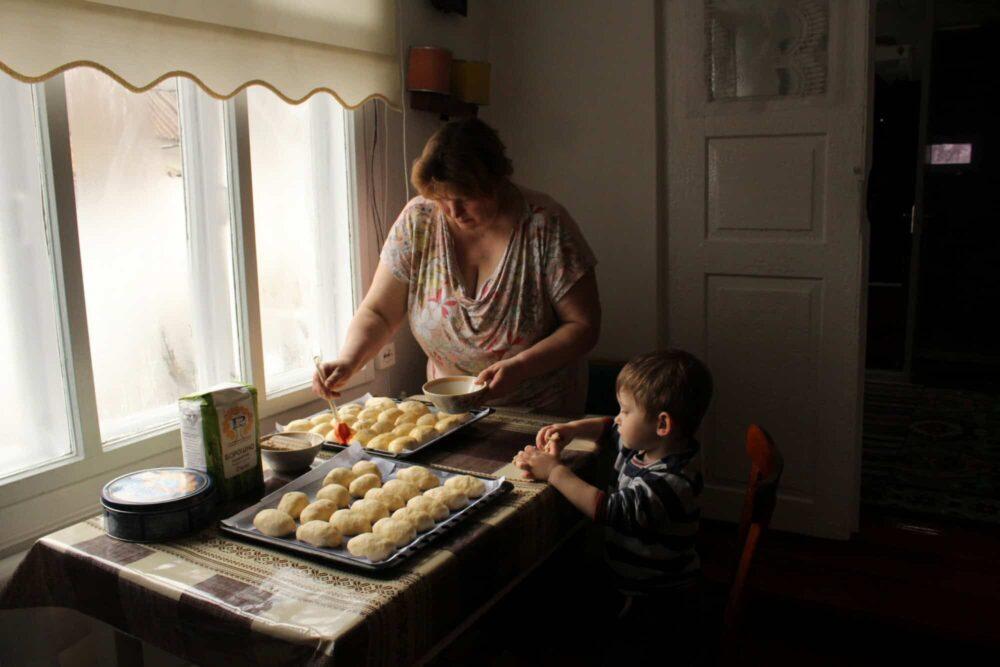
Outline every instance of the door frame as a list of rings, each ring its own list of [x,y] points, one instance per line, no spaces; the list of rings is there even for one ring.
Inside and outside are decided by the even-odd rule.
[[[911,221],[911,250],[908,283],[906,325],[904,348],[904,363],[902,374],[904,380],[910,382],[913,378],[913,363],[919,288],[921,256],[923,244],[924,210],[924,182],[926,170],[925,162],[928,134],[929,97],[933,52],[934,30],[934,0],[925,0],[924,22],[922,28],[926,51],[922,64],[921,81],[920,116],[918,126],[918,147],[913,209]]]

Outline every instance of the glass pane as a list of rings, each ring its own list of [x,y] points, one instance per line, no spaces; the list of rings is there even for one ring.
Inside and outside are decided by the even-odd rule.
[[[67,391],[62,369],[59,319],[53,270],[48,248],[43,197],[46,188],[41,176],[42,149],[36,124],[37,114],[31,87],[0,73],[0,237],[0,358],[5,362],[0,378],[0,401],[9,430],[0,443],[0,476],[16,473],[72,453],[74,449],[67,407]]]
[[[229,243],[217,243],[210,264],[223,268],[223,279],[205,274],[204,225],[211,225],[209,235],[230,235],[228,212],[202,215],[204,199],[220,189],[228,202],[223,141],[209,150],[208,168],[223,173],[193,174],[207,165],[196,158],[201,134],[222,134],[222,103],[209,100],[204,103],[215,109],[214,116],[194,122],[196,137],[182,137],[181,104],[177,79],[169,79],[144,94],[133,94],[99,72],[85,68],[71,70],[65,76],[81,255],[95,387],[102,437],[105,442],[132,436],[175,421],[177,397],[218,382],[234,379],[234,363],[207,364],[205,349],[223,347],[232,361],[236,349],[230,332],[230,340],[206,340],[202,304],[214,290],[227,295],[221,303],[231,305],[232,275]]]
[[[336,351],[338,337],[350,314],[350,305],[345,314],[338,295],[351,290],[351,257],[348,229],[347,173],[344,160],[344,111],[330,96],[318,95],[300,105],[289,105],[266,89],[252,86],[247,93],[257,262],[266,389],[268,396],[309,382],[313,371],[313,355],[330,356]]]
[[[829,0],[773,0],[769,2],[754,0],[706,0],[707,71],[710,100],[761,97],[818,95],[825,93],[828,64],[827,52]]]

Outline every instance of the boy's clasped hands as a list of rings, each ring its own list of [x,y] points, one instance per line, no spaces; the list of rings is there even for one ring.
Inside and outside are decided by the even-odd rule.
[[[528,446],[514,456],[513,463],[524,472],[524,477],[539,480],[548,480],[552,470],[560,464],[559,457],[563,448],[577,436],[576,428],[570,423],[547,425],[540,429],[536,436],[536,444]]]

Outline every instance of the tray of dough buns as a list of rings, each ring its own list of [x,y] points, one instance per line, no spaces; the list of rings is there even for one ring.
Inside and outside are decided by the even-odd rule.
[[[489,415],[493,409],[488,407],[461,413],[445,413],[423,401],[413,400],[398,401],[388,397],[366,397],[344,404],[338,408],[337,421],[346,424],[350,429],[349,444],[355,443],[376,454],[394,458],[407,458],[432,445],[453,433]],[[293,431],[308,431],[324,436],[324,449],[342,449],[348,446],[338,439],[331,412],[327,410],[307,418],[296,420],[279,429]]]
[[[228,534],[312,557],[369,570],[382,570],[396,566],[511,488],[504,478],[497,479],[454,473],[383,458],[370,457],[369,452],[355,444],[246,509],[220,522],[220,529]]]

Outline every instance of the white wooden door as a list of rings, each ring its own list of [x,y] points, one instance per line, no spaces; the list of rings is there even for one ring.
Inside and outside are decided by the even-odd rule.
[[[866,0],[677,0],[668,2],[664,16],[667,167],[667,300],[665,328],[671,345],[691,350],[708,362],[715,379],[715,398],[700,432],[705,478],[704,517],[738,519],[749,468],[743,440],[747,425],[756,422],[770,432],[786,461],[774,527],[820,536],[846,538],[857,527],[864,344],[863,290],[867,231],[862,206],[866,170],[871,10]]]

